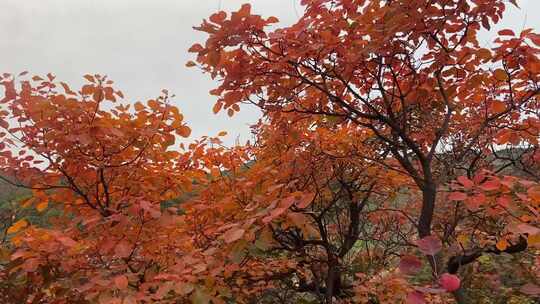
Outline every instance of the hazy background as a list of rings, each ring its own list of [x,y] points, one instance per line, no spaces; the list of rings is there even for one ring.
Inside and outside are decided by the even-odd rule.
[[[229,134],[225,139],[227,144],[232,144],[238,139],[241,143],[250,138],[248,125],[258,119],[259,113],[254,107],[243,107],[240,113],[230,119],[225,112],[214,116],[211,109],[216,99],[207,93],[216,85],[205,75],[195,68],[186,68],[185,63],[194,57],[186,51],[193,43],[204,41],[204,35],[193,30],[192,26],[198,25],[203,19],[220,9],[227,11],[237,10],[242,3],[251,3],[253,12],[267,16],[276,16],[281,20],[280,25],[288,25],[294,22],[302,10],[299,0],[72,0],[0,0],[0,72],[16,73],[27,70],[32,74],[44,74],[51,72],[75,88],[82,84],[82,74],[107,74],[130,101],[144,100],[156,97],[164,87],[177,95],[174,102],[182,111],[193,130],[192,138],[208,135],[214,135],[225,129]],[[502,23],[490,32],[483,35],[482,40],[487,46],[498,29],[512,28],[518,31],[525,27],[540,29],[540,0],[520,0],[521,11],[511,6]]]

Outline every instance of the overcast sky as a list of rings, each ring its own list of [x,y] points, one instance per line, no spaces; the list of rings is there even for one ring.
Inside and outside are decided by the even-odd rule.
[[[214,135],[223,130],[230,132],[225,141],[231,145],[239,135],[241,143],[249,138],[249,124],[256,121],[259,115],[257,109],[245,107],[232,119],[224,113],[215,116],[211,110],[215,100],[207,93],[216,84],[196,69],[185,68],[185,63],[193,57],[186,51],[194,42],[203,42],[204,36],[191,28],[219,9],[229,11],[238,9],[242,3],[250,2],[254,12],[267,16],[277,16],[283,25],[292,24],[301,10],[299,0],[104,0],[0,0],[0,72],[16,73],[27,70],[32,74],[44,74],[51,72],[74,87],[82,84],[81,75],[88,73],[107,74],[124,93],[129,101],[145,100],[157,96],[163,87],[176,94],[175,103],[182,111],[193,130],[193,138],[205,135]],[[520,31],[523,27],[533,27],[540,31],[540,0],[519,0],[521,11],[512,7],[507,13],[504,21],[491,33],[486,33],[481,37],[487,46],[496,30],[502,28],[512,28]]]

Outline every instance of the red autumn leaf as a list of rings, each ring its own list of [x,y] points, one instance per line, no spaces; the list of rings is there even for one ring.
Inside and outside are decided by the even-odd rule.
[[[129,257],[132,251],[132,247],[130,243],[124,240],[121,240],[115,247],[114,252],[116,256],[123,258]]]
[[[71,238],[66,236],[61,236],[56,239],[64,245],[64,246],[68,247],[72,247],[76,245],[78,243]]]
[[[540,229],[538,228],[525,223],[520,223],[522,224],[518,224],[517,227],[516,226],[518,232],[525,234],[533,235],[540,234]]]
[[[424,294],[418,291],[414,291],[414,292],[409,293],[406,299],[406,304],[425,304],[428,302],[426,302]]]
[[[467,208],[469,210],[473,212],[478,211],[485,201],[485,196],[482,194],[477,194],[477,195],[470,197],[465,201],[465,205]]]
[[[538,46],[540,46],[540,34],[533,33],[529,33],[527,36],[527,38],[529,38],[532,42]]]
[[[431,255],[433,256],[437,254],[442,248],[442,244],[439,238],[435,236],[431,235],[426,237],[425,237],[416,241],[419,250],[423,253],[427,255]]]
[[[464,188],[468,190],[472,188],[474,185],[474,183],[468,178],[464,176],[459,176],[457,179],[457,180]]]
[[[39,259],[35,258],[31,258],[27,260],[22,264],[23,271],[24,270],[27,272],[35,272],[40,264],[40,263]]]
[[[266,22],[269,23],[278,23],[279,21],[280,20],[276,17],[272,16],[268,18],[267,18]]]
[[[540,286],[537,285],[532,283],[527,283],[520,288],[520,291],[525,294],[534,296],[539,295],[540,295]]]
[[[481,184],[480,187],[482,189],[485,191],[492,191],[497,190],[499,189],[501,184],[500,183],[498,180],[492,179]]]
[[[452,292],[460,288],[460,279],[456,276],[452,274],[445,273],[440,276],[439,281],[440,286],[449,292]]]
[[[421,261],[418,257],[409,255],[406,255],[401,257],[399,265],[399,268],[401,272],[407,275],[413,275],[419,272],[422,266],[422,262]]]
[[[505,29],[498,32],[498,34],[502,36],[515,36],[515,34],[513,30],[507,29]]]
[[[226,19],[227,15],[224,11],[221,11],[211,15],[209,18],[210,21],[214,23],[220,24],[221,23]]]
[[[49,74],[46,80],[16,83],[1,97],[0,125],[13,128],[0,131],[0,178],[11,178],[23,187],[48,191],[28,191],[32,199],[27,205],[56,213],[46,228],[37,220],[26,229],[15,222],[21,218],[18,205],[0,214],[0,221],[12,227],[0,251],[0,260],[13,261],[14,269],[0,269],[1,276],[20,299],[6,300],[17,304],[41,300],[66,304],[75,291],[80,299],[109,304],[164,301],[204,303],[235,299],[260,299],[270,291],[299,299],[297,284],[282,284],[283,275],[295,272],[300,280],[308,268],[324,282],[333,257],[357,256],[353,263],[339,263],[343,273],[354,273],[356,263],[381,266],[368,276],[360,273],[358,295],[327,295],[345,302],[370,297],[389,302],[425,303],[449,300],[448,291],[456,289],[458,278],[444,273],[436,286],[404,277],[420,269],[420,259],[405,255],[400,262],[401,275],[394,272],[395,263],[377,252],[404,255],[418,236],[434,230],[450,241],[457,239],[465,251],[499,242],[497,248],[507,248],[526,235],[529,252],[540,244],[536,227],[540,219],[538,181],[526,181],[522,169],[537,171],[538,121],[533,113],[538,113],[536,80],[540,65],[537,49],[538,35],[528,28],[515,40],[512,32],[504,29],[489,50],[477,44],[479,28],[496,28],[507,0],[360,1],[302,0],[304,8],[292,25],[270,26],[277,18],[253,14],[249,4],[230,14],[217,12],[197,27],[207,38],[190,48],[194,65],[214,79],[215,113],[224,108],[231,117],[249,103],[259,108],[260,119],[253,125],[251,143],[230,145],[213,136],[203,136],[188,143],[185,139],[176,147],[178,136],[190,136],[191,131],[167,91],[147,104],[111,104],[118,96],[107,76],[89,75],[84,87],[69,92]],[[473,281],[499,276],[516,261],[510,259],[506,268],[480,269],[470,275]],[[427,238],[418,241],[419,250],[431,256],[442,249],[440,240]],[[446,268],[446,260],[427,257],[436,273]],[[494,158],[493,148],[510,157],[512,161]],[[145,283],[129,285],[127,272]],[[20,81],[9,74],[2,74],[0,82]],[[150,82],[147,72],[133,70],[143,81]],[[449,256],[460,254],[454,244],[449,244]],[[367,246],[357,246],[351,235],[360,237]],[[477,172],[474,180],[464,177],[452,177]],[[518,272],[512,274],[518,281],[528,279]],[[503,180],[498,189],[488,183]],[[516,175],[505,180],[500,174]]]
[[[247,3],[245,4],[243,4],[238,12],[238,14],[240,17],[244,17],[249,15],[251,10],[251,5]]]
[[[463,201],[467,199],[467,194],[462,192],[453,192],[449,194],[448,197],[449,200],[458,201]]]
[[[197,53],[203,51],[204,49],[205,48],[201,45],[199,44],[195,44],[191,46],[188,51],[193,53]]]

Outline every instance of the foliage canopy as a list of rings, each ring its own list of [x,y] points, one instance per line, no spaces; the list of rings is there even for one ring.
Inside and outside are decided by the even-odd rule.
[[[32,190],[32,196],[19,204],[43,212],[52,208],[60,211],[49,218],[49,225],[39,225],[19,216],[11,216],[2,241],[0,285],[7,303],[414,303],[479,303],[495,294],[505,303],[517,298],[532,299],[540,295],[538,248],[540,244],[540,149],[540,35],[528,28],[517,34],[508,29],[500,31],[491,48],[481,47],[477,35],[502,20],[508,1],[496,0],[303,0],[304,14],[290,27],[268,29],[278,18],[255,15],[247,3],[234,13],[217,12],[195,29],[208,34],[205,44],[195,44],[188,50],[197,56],[186,65],[199,68],[219,82],[211,94],[217,97],[213,112],[226,111],[232,117],[245,103],[259,107],[264,115],[252,128],[256,141],[235,147],[224,147],[218,137],[204,137],[188,145],[175,144],[177,137],[189,137],[190,131],[167,91],[145,103],[122,103],[123,96],[104,75],[85,75],[87,83],[76,91],[50,74],[45,77],[4,74],[0,81],[5,87],[0,116],[0,167],[3,181]]]

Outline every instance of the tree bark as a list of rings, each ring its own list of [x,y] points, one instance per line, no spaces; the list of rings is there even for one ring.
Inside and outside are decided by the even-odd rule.
[[[431,228],[435,206],[437,186],[432,182],[427,182],[422,189],[422,204],[421,211],[419,219],[418,228],[419,237],[422,238],[431,235]]]

